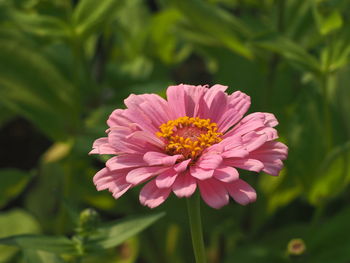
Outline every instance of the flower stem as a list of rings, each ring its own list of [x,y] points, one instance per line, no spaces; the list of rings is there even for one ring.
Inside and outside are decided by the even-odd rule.
[[[196,192],[192,197],[187,199],[187,205],[190,225],[192,240],[193,248],[196,261],[196,263],[206,263],[205,249],[204,245],[202,227],[200,212],[200,197],[198,192]]]

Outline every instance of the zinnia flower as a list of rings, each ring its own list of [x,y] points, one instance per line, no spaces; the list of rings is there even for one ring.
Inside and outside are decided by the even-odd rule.
[[[214,208],[219,208],[229,203],[229,195],[238,203],[245,205],[256,200],[256,192],[251,186],[240,178],[237,168],[257,172],[262,171],[269,174],[277,176],[283,165],[282,161],[287,157],[287,146],[274,140],[278,137],[277,132],[274,128],[278,123],[273,114],[259,112],[250,114],[243,118],[250,105],[250,97],[238,90],[229,96],[225,91],[228,86],[216,85],[210,88],[206,86],[181,85],[171,86],[167,89],[167,101],[156,94],[130,95],[125,101],[126,109],[115,109],[108,119],[107,137],[97,139],[93,145],[92,154],[110,154],[115,155],[106,162],[106,166],[95,175],[93,179],[98,191],[108,189],[113,195],[117,199],[132,187],[147,182],[140,192],[139,198],[141,203],[151,208],[157,207],[165,201],[172,191],[177,197],[190,197],[198,187],[202,198],[208,205]]]

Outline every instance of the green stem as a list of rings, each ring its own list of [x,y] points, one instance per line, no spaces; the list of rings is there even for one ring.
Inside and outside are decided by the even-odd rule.
[[[187,199],[187,205],[190,225],[192,240],[192,241],[196,263],[206,263],[205,249],[204,245],[202,227],[200,212],[200,196],[198,192],[197,191],[192,197]]]

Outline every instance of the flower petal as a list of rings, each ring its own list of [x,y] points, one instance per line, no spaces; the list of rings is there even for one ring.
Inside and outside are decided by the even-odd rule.
[[[178,175],[173,185],[172,186],[172,190],[176,196],[180,198],[183,197],[189,197],[195,192],[196,188],[196,180],[191,176],[189,172],[185,172]]]
[[[263,134],[259,134],[253,131],[242,136],[243,143],[245,144],[245,148],[250,152],[255,150],[262,146],[268,139],[267,135]]]
[[[207,91],[204,96],[204,99],[209,108],[211,105],[214,99],[218,92],[225,92],[228,87],[229,86],[224,86],[219,84],[215,84],[217,85],[214,85],[210,88]]]
[[[182,172],[186,170],[191,160],[192,159],[188,159],[186,160],[185,160],[175,165],[174,168],[178,173]]]
[[[163,171],[167,169],[167,168],[156,166],[158,167],[153,167],[145,167],[137,168],[132,170],[127,174],[126,179],[127,182],[132,184],[135,185],[139,184],[151,178],[152,177],[157,175],[163,172]]]
[[[131,124],[130,120],[126,118],[123,114],[126,111],[121,109],[117,109],[112,112],[107,121],[108,126],[110,127],[119,126],[123,126],[127,127]]]
[[[125,169],[134,168],[146,165],[146,164],[143,159],[143,156],[141,155],[125,154],[127,155],[123,155],[115,156],[111,158],[106,162],[106,166],[112,171],[122,170]]]
[[[220,181],[228,183],[236,180],[239,178],[239,174],[237,170],[233,167],[228,166],[224,167],[226,166],[216,169],[213,175],[216,179],[220,180]]]
[[[118,198],[122,195],[129,189],[133,186],[125,181],[125,174],[121,173],[114,173],[109,170],[110,169],[104,168],[101,170],[97,173],[96,174],[93,179],[94,183],[95,184],[98,191],[104,190],[107,189],[111,192],[113,193],[113,197],[117,199]]]
[[[228,96],[229,98],[229,106],[230,108],[234,108],[240,114],[241,118],[242,118],[249,108],[251,103],[251,101],[250,97],[246,94],[240,91],[237,91]]]
[[[167,170],[162,173],[155,179],[157,187],[160,188],[168,188],[172,186],[176,179],[178,174],[174,169],[170,169],[168,170]]]
[[[199,109],[200,105],[199,101],[203,98],[205,93],[207,89],[205,87],[180,84],[182,85],[170,86],[167,90],[167,95],[168,103],[170,110],[175,118],[186,116],[191,117],[195,117]]]
[[[198,181],[198,183],[201,195],[204,201],[210,206],[217,209],[221,208],[223,206],[228,204],[229,200],[229,196],[226,189],[223,184],[224,183],[221,183],[215,179],[209,179],[202,181]]]
[[[283,168],[283,164],[282,160],[286,160],[288,153],[288,147],[282,143],[280,142],[272,141],[268,141],[270,142],[267,142],[261,147],[250,153],[249,158],[255,159],[263,163],[264,166],[263,171],[267,173],[272,175],[277,176],[282,168]]]
[[[212,170],[217,168],[221,163],[223,159],[220,154],[205,154],[197,161],[196,166],[205,169]]]
[[[164,202],[168,197],[170,193],[170,188],[166,188],[160,189],[156,186],[156,183],[152,180],[144,186],[141,190],[139,197],[140,202],[145,206],[147,206],[151,208],[154,208],[158,206]]]
[[[224,113],[218,122],[218,130],[223,133],[224,133],[230,128],[238,122],[242,117],[236,109],[232,108],[224,112]]]
[[[234,158],[230,159],[225,159],[224,164],[230,166],[232,166],[243,169],[256,172],[260,172],[264,167],[263,163],[261,161],[254,159],[249,158],[243,159]]]
[[[223,116],[226,112],[227,95],[223,92],[222,91],[218,91],[213,98],[211,105],[210,105],[208,114],[207,118],[210,118],[211,121],[217,123],[220,128],[220,121]]]
[[[190,168],[190,172],[191,176],[192,176],[200,180],[205,180],[212,177],[214,172],[214,170],[213,169],[209,170],[204,169],[196,166],[191,166]]]
[[[148,163],[150,165],[159,165],[170,166],[175,164],[178,159],[182,157],[182,155],[176,155],[170,156],[164,153],[159,152],[155,152],[151,151],[152,152],[147,152],[143,157],[144,161]]]
[[[158,128],[161,124],[166,122],[172,118],[169,115],[169,110],[167,101],[155,94],[145,94],[139,95],[131,94],[128,98],[123,101],[129,110],[135,110],[140,112],[148,117],[152,125]]]
[[[254,189],[247,183],[244,181],[240,179],[237,180],[231,183],[226,184],[226,188],[228,191],[231,197],[238,203],[242,205],[247,205],[248,203],[255,202],[256,198],[256,193]]]
[[[116,150],[108,143],[108,137],[101,137],[103,138],[96,139],[93,144],[93,150],[90,151],[89,154],[116,154]]]

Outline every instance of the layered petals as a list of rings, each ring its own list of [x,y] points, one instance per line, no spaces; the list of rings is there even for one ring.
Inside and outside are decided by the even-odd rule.
[[[149,208],[153,208],[158,206],[164,202],[168,197],[170,193],[171,192],[169,188],[158,188],[155,182],[156,181],[151,181],[145,185],[141,190],[139,198],[141,204],[142,204],[149,207]]]
[[[217,209],[221,208],[223,206],[228,204],[229,200],[229,196],[227,191],[224,185],[215,179],[207,179],[209,180],[199,181],[198,183],[200,191],[200,193],[204,201],[210,206]]]
[[[231,197],[238,203],[242,205],[246,205],[252,202],[255,202],[257,196],[255,191],[249,184],[244,181],[240,179],[238,179],[232,183],[226,184],[226,188]]]
[[[244,116],[247,112],[251,103],[250,97],[243,92],[237,91],[229,95],[225,92],[229,87],[217,84],[212,87],[181,84],[167,88],[167,100],[155,94],[130,95],[125,101],[126,109],[115,109],[107,120],[107,136],[97,139],[94,143],[90,154],[109,154],[114,155],[106,163],[106,167],[96,173],[93,180],[98,190],[109,190],[114,198],[118,198],[131,188],[137,185],[145,183],[138,198],[142,204],[151,208],[157,207],[167,199],[171,192],[180,198],[189,198],[198,188],[202,199],[210,206],[216,209],[228,204],[230,197],[243,206],[256,200],[256,192],[252,187],[240,178],[239,169],[257,172],[263,172],[276,176],[283,167],[283,161],[287,158],[288,150],[287,145],[276,141],[278,134],[275,128],[278,124],[276,117],[270,113],[258,112]]]

